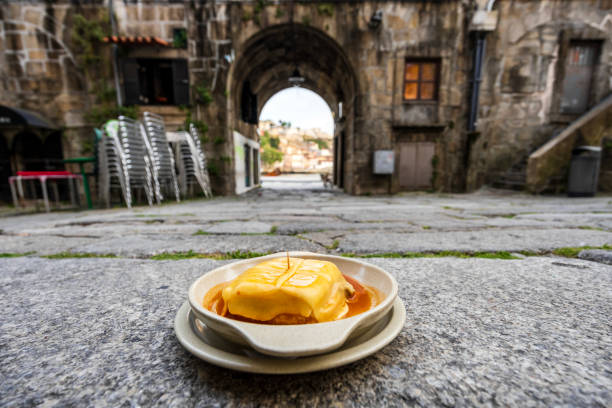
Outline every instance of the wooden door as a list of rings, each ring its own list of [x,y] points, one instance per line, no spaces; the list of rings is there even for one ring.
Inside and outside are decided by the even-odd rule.
[[[429,142],[403,142],[399,144],[399,184],[401,188],[406,189],[430,188],[433,169],[432,164],[432,160],[435,153],[435,143]]]
[[[578,114],[586,111],[588,106],[590,92],[593,73],[599,52],[599,42],[593,42],[579,41],[571,44],[567,58],[565,76],[563,84],[563,91],[561,103],[561,109],[562,113]]]

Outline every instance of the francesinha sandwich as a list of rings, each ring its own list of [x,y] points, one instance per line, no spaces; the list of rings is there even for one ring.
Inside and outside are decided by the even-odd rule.
[[[333,263],[321,260],[293,258],[277,258],[262,262],[244,272],[225,286],[221,293],[225,314],[251,321],[273,324],[298,324],[334,321],[345,317],[349,309],[348,301],[354,296],[355,290]]]

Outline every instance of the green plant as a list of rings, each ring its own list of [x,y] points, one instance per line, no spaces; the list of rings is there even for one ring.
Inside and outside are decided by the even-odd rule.
[[[220,158],[223,162],[230,163],[231,161],[231,157],[227,156],[221,156],[221,158]]]
[[[285,14],[283,10],[279,7],[276,8],[275,17],[278,18],[282,18]]]
[[[577,257],[580,252],[584,250],[597,249],[612,250],[612,246],[608,245],[599,246],[599,247],[594,246],[568,247],[558,248],[552,251],[553,254],[560,256],[569,258],[573,258]]]
[[[149,259],[156,260],[168,260],[201,259],[229,260],[234,259],[246,259],[268,255],[270,253],[265,253],[246,251],[234,251],[226,253],[198,253],[190,250],[185,252],[163,253],[153,256]]]
[[[35,253],[34,251],[30,251],[32,252],[18,253],[0,253],[0,258],[8,258],[21,257],[31,255]]]
[[[585,230],[589,230],[606,231],[602,228],[590,226],[580,226],[577,228]]]
[[[200,84],[194,86],[194,87],[196,95],[196,99],[205,106],[209,104],[213,101],[213,98],[211,93],[207,85],[202,83]]]
[[[274,235],[272,234],[276,234],[277,230],[277,226],[272,226],[269,232],[269,234]]]
[[[311,20],[310,17],[306,16],[303,16],[301,21],[303,22],[301,23],[307,26],[309,26],[311,24]]]
[[[85,119],[94,126],[99,126],[106,122],[107,120],[116,118],[119,116],[124,116],[137,119],[138,113],[138,108],[135,106],[123,106],[119,107],[114,104],[100,104],[94,106],[84,114]]]
[[[181,130],[190,131],[190,125],[193,124],[198,131],[201,139],[205,137],[204,135],[208,132],[208,126],[204,121],[192,119],[192,114],[191,109],[187,107],[183,110],[186,110],[186,116],[183,125],[177,130]]]
[[[283,160],[283,153],[278,150],[274,149],[270,147],[264,147],[263,152],[261,156],[262,161],[267,165],[271,165],[277,162],[279,162]]]
[[[252,17],[251,13],[247,12],[244,12],[241,18],[243,22],[245,22],[249,21]]]
[[[432,169],[432,173],[430,182],[433,190],[435,188],[438,177],[438,172],[437,168],[439,161],[439,159],[437,155],[433,155],[431,161]]]
[[[334,250],[338,248],[340,243],[338,239],[337,239],[333,241],[331,245],[327,246],[325,247],[330,250]]]
[[[275,163],[283,160],[283,153],[279,150],[280,140],[276,137],[271,136],[267,131],[261,136],[260,144],[263,150],[261,157],[263,163],[267,165],[271,165]]]
[[[187,46],[187,32],[185,28],[177,28],[173,30],[173,42],[172,44],[174,48],[185,49]]]
[[[217,145],[223,144],[225,141],[225,140],[222,136],[218,136],[214,139],[213,143]]]
[[[328,16],[328,17],[332,17],[334,13],[334,5],[330,3],[321,3],[317,4],[317,10],[319,15]]]
[[[329,147],[328,143],[326,140],[319,138],[314,138],[304,137],[304,139],[303,140],[307,142],[312,142],[317,144],[319,150],[328,149]]]
[[[84,117],[86,121],[95,126],[99,126],[108,120],[121,115],[136,118],[137,114],[137,108],[132,106],[117,107],[116,102],[116,90],[104,80],[103,67],[108,66],[102,62],[103,53],[100,47],[104,37],[110,36],[110,23],[107,15],[91,17],[86,17],[81,14],[75,14],[73,18],[72,39],[74,45],[73,49],[78,63],[84,74],[88,94],[92,100],[92,106],[85,112]],[[90,146],[85,146],[84,151],[90,150]]]
[[[207,167],[208,173],[212,176],[218,176],[219,174],[219,170],[217,165],[210,160],[207,163]]]
[[[113,254],[106,254],[84,253],[76,253],[68,251],[64,251],[66,252],[62,252],[54,254],[42,256],[43,258],[52,259],[78,258],[117,258],[117,255]]]
[[[110,34],[109,18],[106,14],[96,19],[86,17],[80,14],[75,14],[73,18],[72,39],[77,60],[83,68],[90,68],[98,66],[101,61],[101,54],[99,51],[99,47],[104,37],[109,36]]]
[[[446,257],[469,258],[502,259],[505,260],[509,260],[522,259],[515,256],[506,251],[490,252],[478,252],[470,253],[455,251],[440,251],[438,252],[415,252],[393,253],[365,254],[346,253],[341,255],[345,257],[370,258],[435,258]]]

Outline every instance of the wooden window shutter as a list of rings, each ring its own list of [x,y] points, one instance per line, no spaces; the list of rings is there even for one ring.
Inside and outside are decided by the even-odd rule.
[[[139,66],[137,60],[133,58],[127,58],[123,60],[123,76],[125,103],[127,105],[133,105],[139,103],[140,90],[139,81]]]
[[[174,105],[190,105],[189,90],[189,81],[187,61],[186,59],[177,59],[172,62],[173,79],[174,101]]]

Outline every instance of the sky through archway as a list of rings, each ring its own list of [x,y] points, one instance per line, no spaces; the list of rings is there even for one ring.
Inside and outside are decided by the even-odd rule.
[[[316,93],[307,89],[296,87],[291,87],[278,92],[267,101],[263,108],[259,118],[260,121],[266,120],[270,120],[277,123],[281,120],[285,122],[290,122],[293,127],[297,127],[304,129],[318,128],[326,133],[333,136],[334,122],[331,110],[326,102]]]

